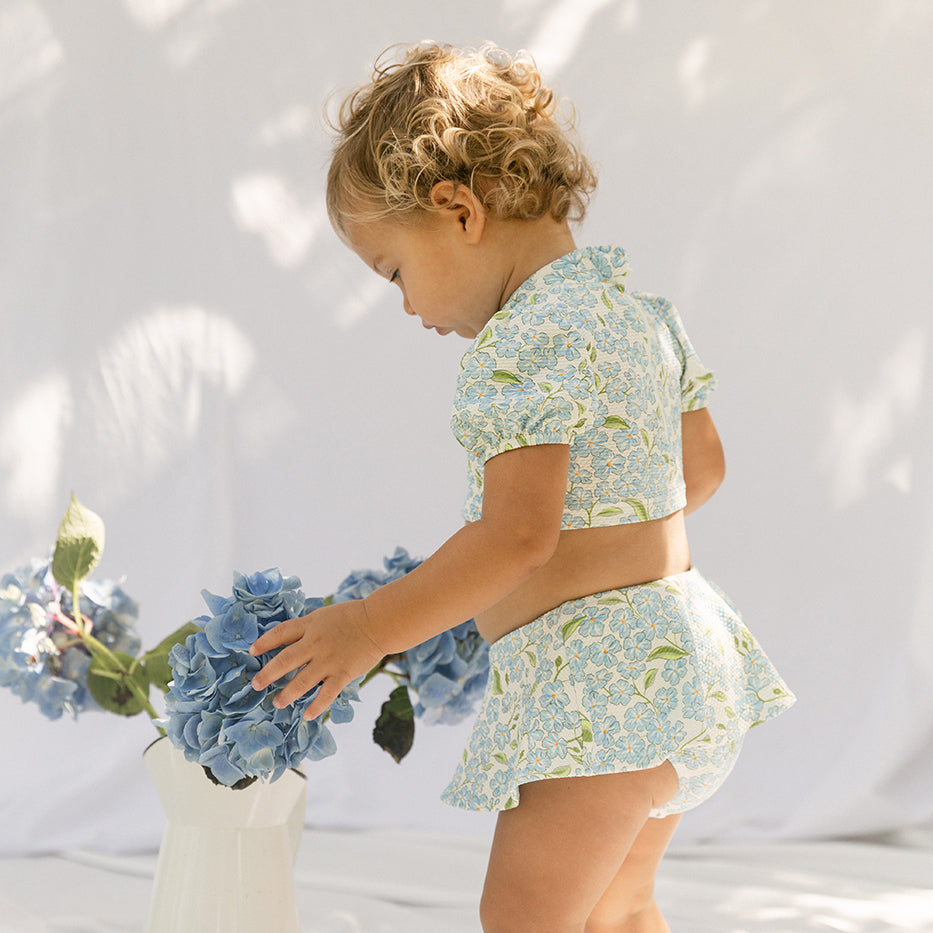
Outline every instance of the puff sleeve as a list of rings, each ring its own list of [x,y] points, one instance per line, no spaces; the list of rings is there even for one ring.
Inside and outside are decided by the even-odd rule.
[[[706,407],[710,396],[717,384],[716,374],[705,367],[699,358],[688,336],[676,307],[666,299],[653,297],[672,336],[676,352],[681,364],[681,411],[685,412]]]
[[[480,464],[498,454],[518,447],[545,444],[570,444],[588,422],[594,399],[592,365],[595,355],[586,337],[534,313],[520,314],[499,312],[462,358],[451,422],[452,431],[459,442]]]

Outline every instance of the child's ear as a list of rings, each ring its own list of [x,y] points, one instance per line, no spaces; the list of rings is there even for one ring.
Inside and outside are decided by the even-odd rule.
[[[456,220],[462,231],[466,234],[468,244],[476,243],[481,239],[486,220],[486,212],[479,198],[467,186],[450,181],[443,181],[435,184],[431,191],[431,201],[436,207],[441,208],[446,215]]]

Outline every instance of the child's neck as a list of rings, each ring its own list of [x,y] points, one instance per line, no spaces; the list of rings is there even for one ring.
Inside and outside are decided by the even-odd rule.
[[[568,223],[564,221],[558,222],[549,215],[535,220],[491,220],[492,244],[501,258],[502,289],[499,307],[503,306],[518,286],[538,270],[566,254],[575,250],[576,245]]]

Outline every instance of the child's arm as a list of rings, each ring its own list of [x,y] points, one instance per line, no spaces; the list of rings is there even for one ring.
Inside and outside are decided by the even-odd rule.
[[[404,577],[362,599],[321,608],[307,616],[282,623],[254,643],[253,655],[286,645],[253,679],[256,690],[303,666],[277,698],[277,705],[288,705],[322,681],[321,690],[304,715],[311,720],[325,711],[348,682],[366,673],[387,654],[403,651],[480,613],[503,598],[550,558],[558,544],[569,468],[569,446],[560,444],[523,447],[492,457],[485,466],[482,518],[461,528],[439,550]]]
[[[707,408],[702,408],[682,413],[683,468],[687,500],[685,515],[695,511],[714,494],[724,479],[725,465],[723,450],[719,435]]]

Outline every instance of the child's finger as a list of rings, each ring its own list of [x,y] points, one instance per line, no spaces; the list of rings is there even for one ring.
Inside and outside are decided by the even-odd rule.
[[[332,678],[328,678],[322,682],[319,692],[315,698],[305,711],[303,715],[306,720],[312,720],[324,714],[336,699],[345,684],[340,684]]]
[[[252,679],[252,685],[255,690],[260,690],[279,679],[289,672],[298,668],[307,662],[308,658],[304,656],[303,650],[300,644],[294,643],[285,648],[263,666]]]
[[[282,645],[294,642],[303,635],[304,627],[302,619],[289,619],[280,623],[261,636],[251,645],[249,651],[254,657]]]
[[[318,685],[324,679],[322,675],[314,669],[314,665],[309,663],[290,680],[274,698],[274,705],[279,708],[283,708],[298,700]]]

